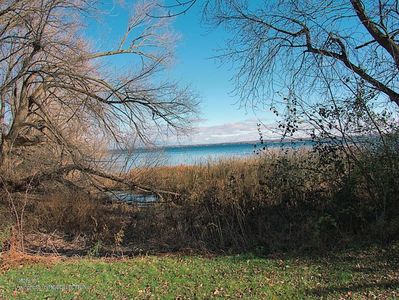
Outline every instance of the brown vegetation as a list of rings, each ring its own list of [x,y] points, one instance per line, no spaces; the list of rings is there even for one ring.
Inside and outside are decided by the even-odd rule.
[[[185,88],[180,88],[173,82],[154,83],[153,78],[158,75],[171,60],[174,37],[168,25],[168,20],[157,20],[148,16],[151,11],[157,9],[155,2],[150,1],[131,7],[133,12],[128,22],[129,26],[113,50],[93,48],[80,30],[87,24],[85,18],[101,14],[94,1],[65,1],[61,0],[31,1],[5,1],[0,4],[0,47],[2,55],[0,62],[0,188],[8,193],[34,191],[49,183],[86,188],[81,182],[100,187],[99,177],[120,182],[124,182],[132,188],[138,187],[134,182],[125,182],[124,178],[109,174],[105,161],[109,158],[107,150],[112,147],[133,147],[135,141],[149,142],[149,136],[165,131],[186,129],[195,106],[191,93]],[[104,58],[108,58],[108,63],[112,62],[112,56],[129,55],[132,61],[131,71],[109,75],[103,66]]]
[[[397,239],[399,230],[397,185],[387,185],[381,190],[379,185],[369,185],[355,165],[326,164],[319,154],[311,151],[300,151],[287,154],[273,152],[263,156],[240,160],[224,160],[217,163],[192,166],[163,167],[131,171],[134,178],[140,173],[141,184],[174,191],[176,193],[164,194],[160,202],[148,206],[104,201],[86,193],[61,190],[27,204],[26,211],[25,240],[26,248],[36,252],[51,252],[68,254],[113,255],[129,254],[146,252],[183,251],[190,249],[197,251],[253,251],[268,252],[311,249],[315,250],[346,246],[353,243],[388,242]],[[370,168],[368,174],[374,178],[383,177],[387,170],[380,168],[382,161],[373,161],[365,157],[365,161]],[[380,193],[384,193],[386,202],[382,202]]]
[[[398,9],[393,0],[379,1],[376,15],[367,17],[367,10],[374,6],[371,0],[364,7],[360,1],[338,4],[328,18],[323,17],[330,8],[315,1],[299,7],[295,1],[283,1],[281,6],[270,5],[278,13],[270,16],[266,7],[258,11],[260,15],[250,15],[250,7],[238,1],[219,1],[215,7],[215,22],[229,26],[238,34],[225,58],[239,63],[238,90],[242,98],[251,104],[264,98],[265,83],[273,81],[275,63],[283,60],[291,76],[283,94],[276,93],[283,101],[283,116],[279,124],[285,136],[311,126],[310,136],[319,143],[314,152],[269,153],[258,158],[239,161],[224,161],[214,164],[134,170],[129,174],[112,173],[104,161],[110,148],[133,146],[135,141],[148,142],[150,134],[187,128],[195,106],[191,92],[173,83],[159,83],[158,74],[170,60],[174,39],[168,30],[167,18],[152,18],[152,13],[162,8],[149,0],[136,7],[126,32],[114,50],[95,51],[81,35],[82,21],[94,11],[91,1],[37,0],[11,0],[0,3],[0,74],[0,233],[3,251],[74,252],[98,255],[105,251],[112,254],[157,250],[167,251],[191,248],[218,251],[315,249],[343,245],[355,241],[390,242],[399,236],[397,113],[398,35],[397,23]],[[161,193],[161,202],[145,207],[104,201],[104,192],[112,188]],[[361,33],[370,32],[373,40],[355,41],[333,31],[340,26],[335,11],[345,12],[346,16],[353,14],[362,27]],[[101,58],[122,54],[133,55],[133,73],[111,75],[101,71]],[[171,9],[190,7],[196,0],[165,7]],[[395,108],[375,109],[372,104],[386,104],[390,99]],[[313,20],[322,20],[325,28],[313,24]],[[359,142],[358,137],[367,137],[370,143]],[[364,68],[358,61],[371,61]],[[327,147],[322,143],[325,138],[331,143]],[[256,51],[241,51],[242,47]]]
[[[138,140],[142,143],[149,142],[151,135],[157,135],[167,131],[178,131],[186,129],[195,107],[193,97],[187,87],[180,88],[175,82],[159,81],[160,73],[171,60],[175,36],[171,31],[166,19],[154,19],[149,16],[150,12],[158,9],[154,1],[146,1],[131,7],[131,12],[126,31],[111,49],[96,49],[82,32],[88,19],[99,18],[104,12],[99,9],[96,1],[32,0],[12,0],[0,2],[0,198],[2,230],[8,231],[7,223],[14,229],[12,234],[19,242],[18,249],[24,251],[24,232],[36,230],[55,230],[61,227],[70,235],[89,232],[91,236],[96,237],[97,227],[104,227],[101,212],[86,193],[106,190],[106,182],[115,182],[131,189],[146,189],[122,175],[110,172],[111,159],[108,152],[110,148],[132,148]],[[110,65],[118,55],[128,55],[132,61],[130,70],[111,75],[105,68],[104,58]]]

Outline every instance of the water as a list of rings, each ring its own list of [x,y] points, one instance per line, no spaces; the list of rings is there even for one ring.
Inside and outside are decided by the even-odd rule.
[[[216,161],[222,159],[235,158],[239,158],[255,156],[255,151],[260,150],[264,147],[267,149],[290,148],[295,148],[308,147],[312,145],[312,141],[305,140],[303,141],[288,141],[283,142],[277,141],[267,141],[262,144],[254,142],[238,143],[218,144],[202,145],[180,146],[172,146],[163,148],[149,149],[138,149],[136,152],[129,156],[125,153],[119,153],[119,165],[123,164],[127,160],[126,169],[143,166],[165,166],[188,165],[192,165]]]
[[[141,207],[146,207],[158,201],[158,197],[156,195],[152,194],[144,194],[132,193],[124,191],[115,191],[107,195],[109,200],[114,201],[124,202],[130,204],[136,204]]]

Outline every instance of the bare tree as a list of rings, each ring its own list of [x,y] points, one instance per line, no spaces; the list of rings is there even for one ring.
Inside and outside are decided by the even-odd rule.
[[[193,96],[188,89],[178,87],[176,83],[160,80],[159,72],[170,62],[175,38],[169,28],[167,18],[155,19],[149,16],[155,11],[160,11],[153,1],[142,1],[134,7],[125,33],[116,47],[106,51],[97,52],[82,34],[86,18],[102,13],[97,8],[97,3],[90,0],[8,0],[0,2],[0,162],[1,174],[0,186],[5,185],[17,191],[25,188],[29,182],[30,187],[39,185],[43,180],[66,180],[67,175],[75,172],[104,177],[118,181],[122,179],[102,172],[97,159],[101,150],[125,141],[138,139],[145,142],[150,140],[150,135],[157,131],[186,129],[195,107]],[[129,71],[116,74],[108,72],[103,64],[111,62],[111,58],[120,55],[129,56],[133,64]]]
[[[334,87],[334,93],[338,94],[345,90],[353,93],[360,81],[364,81],[370,89],[388,98],[399,106],[398,74],[399,68],[399,21],[398,1],[392,0],[368,1],[355,0],[327,1],[295,1],[289,0],[252,2],[232,0],[228,1],[209,1],[207,5],[209,14],[216,25],[224,25],[235,34],[228,43],[225,53],[221,57],[236,62],[238,67],[237,78],[238,91],[244,100],[262,101],[273,97],[277,91],[292,95],[299,91],[302,96],[306,93],[314,97],[326,93],[326,86],[320,78],[324,77],[334,83],[327,88]]]
[[[367,193],[380,208],[376,214],[384,222],[391,207],[396,207],[398,181],[397,144],[399,101],[399,2],[395,0],[338,0],[330,1],[312,0],[306,1],[284,0],[268,1],[217,0],[206,2],[205,11],[213,25],[226,27],[232,34],[220,58],[236,66],[236,91],[243,103],[255,109],[265,103],[277,114],[283,115],[279,125],[284,135],[304,130],[318,143],[316,149],[320,155],[321,165],[332,166],[344,180],[349,180],[353,164],[359,172]]]
[[[325,87],[319,80],[322,67],[329,79],[335,80],[341,90],[347,88],[353,92],[359,81],[363,80],[372,89],[386,97],[399,106],[398,76],[399,66],[399,5],[397,0],[363,1],[359,0],[321,1],[296,1],[288,0],[251,2],[238,0],[205,1],[205,12],[214,25],[224,26],[234,34],[227,44],[225,51],[220,57],[237,63],[238,71],[236,76],[238,91],[244,101],[250,100],[259,101],[271,98],[277,90],[287,92],[287,87],[291,91],[300,90],[302,95],[306,92],[314,94],[318,92],[317,88],[324,88],[322,92],[325,93]],[[198,1],[169,1],[164,7],[169,10],[168,15],[177,15],[185,12]]]

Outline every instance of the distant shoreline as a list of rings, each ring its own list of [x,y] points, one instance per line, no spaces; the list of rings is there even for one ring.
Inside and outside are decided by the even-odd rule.
[[[120,152],[137,151],[156,151],[168,149],[190,148],[209,147],[233,146],[236,145],[262,145],[262,143],[258,140],[251,141],[229,142],[218,143],[200,144],[167,145],[163,146],[155,145],[152,147],[142,147],[142,146],[132,149],[113,149],[109,151],[116,153]],[[287,138],[285,139],[268,139],[263,141],[263,145],[271,144],[281,144],[283,145],[293,143],[303,143],[312,142],[312,138]]]

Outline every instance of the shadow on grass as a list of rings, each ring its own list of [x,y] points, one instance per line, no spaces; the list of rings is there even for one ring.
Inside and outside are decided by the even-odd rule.
[[[306,290],[306,294],[310,296],[324,297],[333,294],[339,294],[353,292],[361,293],[363,292],[365,293],[371,290],[377,289],[382,290],[392,290],[399,289],[399,278],[394,280],[385,280],[375,283],[360,283],[352,284],[344,286],[331,286],[320,288],[315,288]]]

